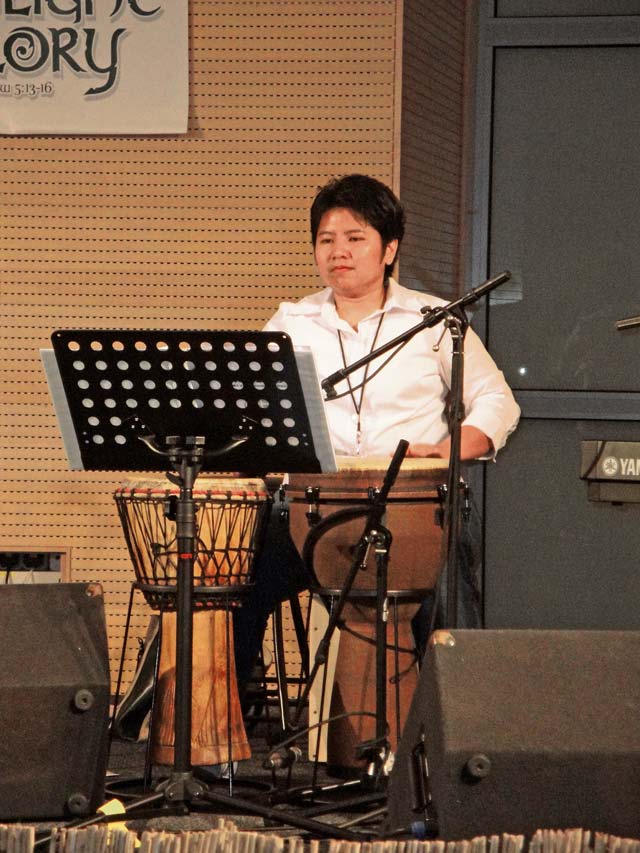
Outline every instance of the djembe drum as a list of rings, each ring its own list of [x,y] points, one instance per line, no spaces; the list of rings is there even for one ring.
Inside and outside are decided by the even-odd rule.
[[[256,554],[261,542],[268,516],[270,497],[262,480],[199,477],[193,490],[196,512],[196,543],[194,565],[194,582],[191,764],[197,765],[217,764],[250,757],[250,749],[243,723],[235,672],[231,611],[240,605],[252,582]],[[172,764],[174,759],[176,602],[178,556],[175,521],[172,517],[179,494],[178,488],[167,480],[159,478],[124,485],[114,495],[137,579],[137,585],[152,608],[161,612],[161,647],[151,733],[151,758],[154,763]]]
[[[418,674],[410,621],[425,596],[436,584],[441,561],[442,531],[435,516],[440,504],[437,486],[446,482],[447,468],[440,459],[405,459],[395,483],[389,494],[384,522],[392,535],[388,566],[388,596],[391,611],[387,629],[387,670],[393,674],[391,690],[387,684],[387,721],[389,725],[391,746],[395,750],[417,684]],[[320,587],[313,591],[330,605],[340,594],[352,562],[356,546],[362,534],[375,489],[381,487],[389,460],[376,458],[340,458],[338,474],[291,474],[287,492],[291,500],[290,519],[292,538],[317,577]],[[329,716],[361,711],[376,711],[375,661],[376,577],[375,557],[370,553],[366,570],[358,573],[342,614],[346,629],[341,631]],[[329,723],[327,739],[327,764],[336,769],[360,766],[355,757],[356,745],[375,737],[375,720],[370,716],[349,716]]]

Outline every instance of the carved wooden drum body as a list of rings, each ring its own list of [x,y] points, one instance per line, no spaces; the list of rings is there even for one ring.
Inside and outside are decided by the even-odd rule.
[[[411,621],[425,595],[435,586],[441,563],[442,532],[435,515],[440,505],[437,487],[446,481],[447,470],[439,459],[405,459],[396,482],[389,495],[384,522],[392,535],[388,565],[389,620],[387,628],[387,720],[389,724],[391,747],[395,749],[418,679]],[[374,489],[381,488],[390,459],[340,458],[338,474],[291,475],[287,491],[290,501],[291,536],[318,579],[322,599],[330,605],[341,591],[352,563],[355,548],[363,532]],[[375,668],[375,636],[376,574],[375,558],[371,549],[365,571],[359,571],[343,613],[345,628],[341,631],[331,703],[331,716],[360,711],[375,712],[376,699]],[[337,720],[328,726],[327,763],[335,767],[361,767],[354,757],[357,744],[375,737],[375,719],[360,715]]]

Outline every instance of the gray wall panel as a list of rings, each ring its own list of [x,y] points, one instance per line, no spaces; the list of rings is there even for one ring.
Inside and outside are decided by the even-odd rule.
[[[490,465],[487,473],[485,579],[485,625],[491,628],[640,629],[640,504],[615,505],[587,500],[587,483],[579,479],[581,439],[600,438],[639,440],[640,424],[602,421],[524,420],[494,467]]]
[[[638,390],[640,373],[640,345],[637,338],[621,334],[615,328],[615,319],[634,313],[640,305],[640,192],[640,47],[502,49],[496,50],[490,255],[492,269],[511,268],[515,279],[495,292],[492,301],[489,343],[513,387],[526,389]]]

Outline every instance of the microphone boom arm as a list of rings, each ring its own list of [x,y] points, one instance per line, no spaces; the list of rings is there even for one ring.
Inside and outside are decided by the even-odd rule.
[[[425,306],[422,310],[425,316],[420,322],[346,367],[340,369],[321,381],[321,386],[328,401],[336,396],[335,385],[346,378],[353,372],[364,366],[377,357],[408,341],[423,329],[433,327],[443,320],[455,309],[464,308],[480,299],[487,293],[510,279],[512,274],[508,271],[504,271],[446,305],[432,309]]]

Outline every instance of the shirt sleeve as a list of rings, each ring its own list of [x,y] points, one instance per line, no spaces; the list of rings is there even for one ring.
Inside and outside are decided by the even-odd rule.
[[[267,322],[261,331],[274,332],[287,332],[286,315],[286,309],[285,307],[286,303],[281,303],[281,304],[275,313]]]
[[[289,335],[293,340],[296,334],[299,324],[298,322],[300,318],[296,314],[297,303],[289,302],[282,302],[276,311],[263,327],[262,331],[273,332],[282,332]],[[294,347],[297,342],[294,341]]]

